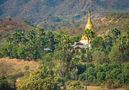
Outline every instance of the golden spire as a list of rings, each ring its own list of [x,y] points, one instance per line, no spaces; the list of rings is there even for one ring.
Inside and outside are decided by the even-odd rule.
[[[91,12],[89,10],[88,16],[87,25],[86,23],[85,30],[87,29],[92,30],[93,30],[93,25],[91,17]]]
[[[88,18],[87,23],[85,27],[85,30],[90,29],[88,30],[93,30],[93,26],[91,18],[91,12],[89,10],[88,14]],[[85,44],[89,44],[90,46],[90,41],[92,40],[88,37],[89,36],[84,33],[81,38],[81,41],[80,42]]]

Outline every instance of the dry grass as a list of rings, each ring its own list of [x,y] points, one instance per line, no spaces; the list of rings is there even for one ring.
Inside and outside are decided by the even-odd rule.
[[[87,86],[89,87],[86,89],[90,90],[126,90],[121,88],[115,89],[110,89],[104,88],[97,86]]]
[[[1,58],[0,61],[0,74],[4,74],[6,76],[13,76],[18,77],[22,76],[26,73],[28,72],[32,72],[37,70],[39,66],[39,63],[34,61],[27,61],[15,59],[3,58]]]

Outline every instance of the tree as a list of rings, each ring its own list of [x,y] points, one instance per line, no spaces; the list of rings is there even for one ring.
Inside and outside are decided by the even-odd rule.
[[[101,83],[103,83],[105,80],[105,75],[106,77],[105,72],[97,72],[97,81]]]
[[[113,28],[115,29],[112,29],[112,36],[114,40],[114,41],[118,38],[120,37],[121,33],[117,28]]]
[[[51,32],[50,41],[50,47],[52,51],[53,53],[55,49],[55,41],[54,36]]]
[[[123,54],[119,52],[119,46],[118,45],[114,45],[112,48],[110,53],[109,54],[109,59],[114,62],[118,62],[122,61],[121,55]]]
[[[108,54],[110,52],[113,45],[113,40],[111,36],[109,35],[108,35],[104,37],[104,44],[105,52]]]
[[[64,86],[64,82],[62,78],[56,74],[55,68],[56,64],[55,66],[54,63],[51,63],[51,66],[49,64],[49,66],[47,65],[51,62],[49,60],[49,63],[45,62],[47,63],[43,64],[41,68],[36,72],[32,73],[29,75],[18,80],[17,83],[17,90],[60,90],[60,88],[63,84]],[[50,67],[52,66],[54,67]]]
[[[93,43],[91,43],[93,48],[103,50],[105,49],[104,41],[102,37],[95,37],[92,42]]]
[[[127,65],[123,65],[123,71],[122,72],[124,76],[123,81],[124,79],[124,83],[128,84],[129,82],[129,64],[125,64]]]
[[[96,50],[92,53],[92,58],[94,62],[95,60],[95,63],[104,63],[109,62],[108,59],[108,58],[104,51]]]

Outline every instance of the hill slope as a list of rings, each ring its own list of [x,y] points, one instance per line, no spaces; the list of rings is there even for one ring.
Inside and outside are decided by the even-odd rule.
[[[7,37],[9,34],[17,30],[26,30],[30,28],[31,26],[27,24],[27,23],[20,20],[16,20],[12,19],[14,20],[10,19],[12,20],[6,19],[1,19],[0,22],[0,40],[3,38]]]
[[[2,17],[11,16],[15,18],[19,18],[27,21],[34,24],[38,24],[41,25],[47,29],[51,29],[47,27],[50,26],[51,26],[52,29],[57,29],[58,25],[56,24],[60,23],[62,27],[63,26],[72,23],[72,21],[79,21],[85,16],[88,9],[90,8],[96,13],[106,11],[128,11],[129,9],[129,1],[127,0],[69,0],[71,1],[67,0],[0,0],[0,17]]]

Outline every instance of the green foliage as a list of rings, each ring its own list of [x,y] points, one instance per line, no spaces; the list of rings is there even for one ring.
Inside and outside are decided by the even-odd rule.
[[[84,90],[83,82],[79,81],[69,80],[71,81],[66,82],[66,90]]]
[[[113,44],[110,54],[109,52],[109,56],[110,60],[118,62],[124,62],[129,60],[128,57],[129,59],[128,53],[129,55],[129,45],[128,47],[129,41],[128,34],[129,33],[125,34],[116,40],[117,41]]]
[[[19,81],[17,85],[17,90],[60,90],[61,79],[58,77],[48,77],[50,76],[46,77],[43,77],[35,75],[32,75],[30,76],[25,79]]]
[[[92,55],[93,61],[95,61],[95,63],[104,63],[108,62],[107,56],[104,51],[97,50],[93,52]]]
[[[91,39],[95,37],[95,33],[91,30],[87,29],[85,31],[85,35],[89,38],[87,39]]]
[[[100,64],[102,65],[98,64],[94,64],[96,65],[91,65],[87,66],[86,64],[87,69],[83,73],[79,75],[79,79],[82,80],[88,80],[88,83],[92,83],[96,85],[101,85],[105,83],[106,83],[106,84],[109,88],[120,87],[123,85],[127,85],[129,84],[128,79],[127,79],[129,75],[127,74],[129,74],[128,71],[128,64],[124,65],[126,64],[121,65],[119,64]]]
[[[46,44],[48,41],[48,39],[46,39],[50,37],[47,37],[46,37],[43,29],[35,28],[26,32],[22,31],[23,30],[18,30],[15,32],[5,40],[3,41],[6,43],[2,43],[1,48],[0,55],[3,56],[14,58],[25,59],[38,59],[42,57],[44,50],[44,49],[47,45]]]
[[[6,78],[4,77],[0,77],[0,90],[8,90],[9,88],[8,82]]]
[[[128,81],[129,75],[129,66],[128,64],[124,64],[122,63],[124,62],[128,62],[129,58],[129,33],[122,33],[117,29],[115,28],[110,31],[107,35],[102,37],[100,35],[99,37],[95,35],[92,31],[88,30],[85,31],[85,33],[91,40],[92,49],[80,49],[80,50],[72,48],[72,44],[77,41],[79,41],[79,37],[74,36],[70,36],[69,34],[62,32],[46,32],[42,29],[37,27],[26,32],[22,31],[17,31],[12,34],[0,44],[0,57],[6,57],[32,60],[32,59],[36,60],[41,59],[42,63],[42,66],[39,71],[36,72],[26,76],[26,77],[22,78],[18,81],[17,86],[18,90],[60,90],[61,87],[66,88],[69,90],[79,90],[83,89],[84,84],[83,86],[82,82],[86,81],[90,84],[100,85],[105,84],[111,88],[114,87],[119,87],[123,85],[128,85],[129,83],[129,79]],[[28,70],[27,66],[25,69]],[[119,62],[123,64],[119,64],[118,65]]]
[[[22,78],[17,81],[17,90],[60,90],[60,88],[63,84],[63,79],[56,73],[57,69],[54,63],[52,63],[48,61],[50,63],[48,63],[47,62],[44,64],[42,66],[37,72],[31,73],[30,75],[26,75],[28,76]],[[47,66],[49,65],[47,64],[51,63],[51,65]]]
[[[119,52],[119,47],[114,45],[112,48],[111,52],[109,54],[109,59],[113,61],[114,62],[118,62],[122,60],[121,56],[122,54],[123,53]]]
[[[116,28],[112,29],[107,35],[102,37],[100,36],[96,36],[94,32],[90,30],[85,30],[85,33],[91,40],[92,49],[88,50],[89,49],[85,49],[79,50],[82,52],[74,51],[72,48],[72,44],[73,46],[74,42],[79,41],[79,38],[75,36],[71,36],[68,34],[64,32],[46,32],[41,28],[35,27],[28,31],[26,31],[18,30],[9,36],[7,39],[3,40],[3,42],[4,43],[0,44],[0,57],[6,57],[22,59],[26,59],[30,60],[35,59],[35,60],[45,58],[45,56],[49,53],[54,53],[54,55],[59,55],[57,56],[53,56],[57,59],[60,59],[65,61],[68,63],[79,64],[81,59],[82,62],[91,62],[93,61],[98,63],[113,62],[119,62],[128,61],[129,48],[128,43],[129,45],[129,33],[121,35],[123,34]]]
[[[104,47],[104,41],[102,37],[95,37],[92,41],[92,47],[98,49],[103,49]]]
[[[112,29],[112,35],[113,39],[116,39],[120,37],[121,33],[117,28],[113,28],[115,29]]]

